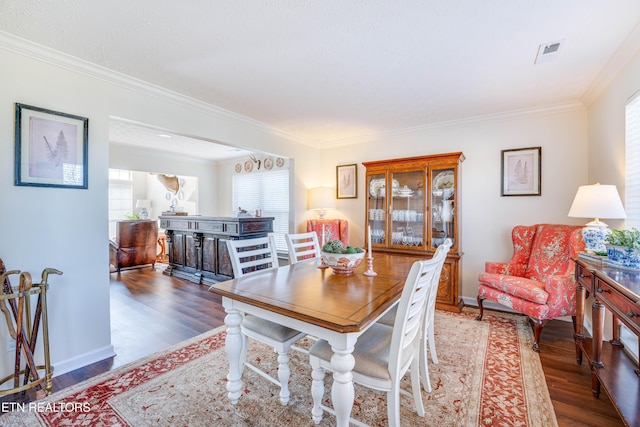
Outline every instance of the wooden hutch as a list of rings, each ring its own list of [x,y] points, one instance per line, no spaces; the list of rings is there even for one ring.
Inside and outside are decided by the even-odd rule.
[[[436,308],[452,311],[460,311],[463,305],[460,295],[460,261],[461,257],[458,213],[460,212],[460,194],[459,165],[464,159],[463,152],[450,153],[376,161],[362,162],[366,169],[366,207],[365,230],[370,226],[372,247],[374,251],[399,254],[433,256],[437,247],[447,238],[452,239],[453,243],[442,271],[436,302]]]
[[[165,270],[163,274],[171,275],[189,280],[196,283],[211,284],[233,278],[233,271],[226,244],[226,240],[248,239],[266,236],[273,231],[273,217],[239,217],[173,216],[159,216],[160,227],[165,230],[169,265]]]

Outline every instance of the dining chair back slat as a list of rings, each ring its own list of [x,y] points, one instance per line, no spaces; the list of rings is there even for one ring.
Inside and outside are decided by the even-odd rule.
[[[321,249],[315,232],[307,232],[309,233],[286,234],[285,237],[287,244],[290,264],[294,264],[311,259],[320,259],[320,251]]]
[[[275,269],[279,267],[274,235],[270,235],[265,237],[237,240],[227,240],[227,247],[231,262],[235,279],[241,277],[250,272],[261,270]]]

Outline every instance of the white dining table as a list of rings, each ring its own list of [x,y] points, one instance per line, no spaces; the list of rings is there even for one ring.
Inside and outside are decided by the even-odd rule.
[[[247,275],[240,278],[213,284],[209,290],[222,296],[222,303],[226,313],[225,322],[227,329],[225,347],[229,362],[229,370],[226,387],[232,404],[237,404],[243,390],[241,352],[242,344],[241,325],[244,313],[251,314],[328,341],[334,353],[331,359],[333,375],[331,398],[336,417],[336,426],[348,426],[354,399],[354,391],[352,370],[355,364],[352,354],[357,339],[378,319],[399,301],[407,274],[412,264],[418,257],[376,254],[373,266],[378,276],[364,276],[365,267],[361,265],[350,275],[336,274],[329,268],[318,268],[313,261],[305,262]]]

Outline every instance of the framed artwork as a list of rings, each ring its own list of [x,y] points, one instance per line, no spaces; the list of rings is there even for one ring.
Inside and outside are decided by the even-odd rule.
[[[341,165],[336,167],[336,195],[337,199],[357,198],[357,164],[351,164],[349,165]]]
[[[501,192],[501,196],[541,196],[541,147],[530,147],[526,148],[503,150],[501,151],[502,155],[501,174],[502,172]]]
[[[88,189],[88,118],[68,114],[22,104],[16,102],[15,117],[15,186],[26,186],[51,187]]]

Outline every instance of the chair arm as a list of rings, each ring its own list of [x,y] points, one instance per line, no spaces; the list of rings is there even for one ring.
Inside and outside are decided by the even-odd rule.
[[[109,263],[116,267],[118,266],[118,257],[119,249],[118,244],[114,241],[110,239],[109,240]]]
[[[549,296],[546,304],[550,307],[549,318],[552,318],[564,316],[575,315],[576,307],[576,284],[574,274],[567,274],[565,275],[553,275],[548,277],[545,282],[545,290]]]
[[[509,275],[514,276],[523,277],[524,273],[526,269],[526,265],[522,264],[518,264],[509,262],[485,262],[485,272],[489,273]]]

